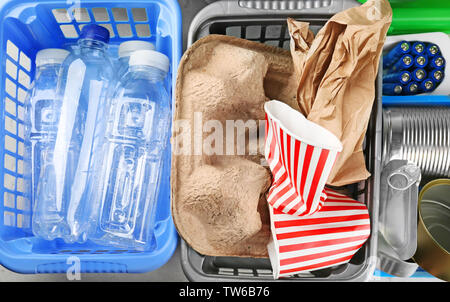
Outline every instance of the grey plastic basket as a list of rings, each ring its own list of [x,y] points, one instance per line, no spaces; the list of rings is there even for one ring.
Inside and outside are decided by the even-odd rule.
[[[281,47],[288,49],[290,40],[286,22],[286,17],[292,17],[298,20],[309,22],[312,30],[317,32],[332,15],[347,8],[359,5],[355,0],[301,0],[299,1],[218,1],[210,4],[202,9],[194,18],[191,23],[188,34],[188,47],[197,40],[209,34],[221,34],[230,35]],[[280,279],[275,281],[366,281],[372,276],[376,265],[378,224],[378,216],[381,151],[381,83],[380,73],[375,84],[376,90],[376,97],[364,145],[364,152],[366,159],[366,165],[372,176],[367,180],[348,187],[354,193],[353,197],[365,203],[368,207],[371,218],[371,236],[365,244],[349,262],[338,266],[296,275],[289,278]],[[202,255],[193,250],[186,242],[181,240],[181,265],[186,276],[190,281],[199,282],[256,281],[273,281],[271,266],[268,258],[216,257]]]

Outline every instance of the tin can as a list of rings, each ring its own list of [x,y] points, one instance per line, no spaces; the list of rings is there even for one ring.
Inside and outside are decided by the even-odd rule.
[[[419,91],[419,83],[415,82],[416,81],[412,81],[405,86],[404,86],[402,90],[404,95],[410,95],[417,94]]]
[[[401,95],[403,90],[403,89],[402,85],[398,84],[390,83],[384,83],[383,86],[383,94],[386,95]]]
[[[387,75],[383,76],[383,83],[391,83],[405,85],[411,80],[411,73],[408,71],[400,71],[400,72],[385,74]]]
[[[401,41],[392,48],[387,54],[383,56],[383,67],[384,69],[388,69],[396,63],[401,57],[410,52],[410,47],[411,49],[410,43],[407,41]]]
[[[414,57],[409,54],[407,54],[403,56],[391,67],[391,71],[393,72],[397,72],[402,70],[406,70],[413,66],[414,64]]]
[[[445,65],[445,60],[442,56],[438,55],[434,57],[430,60],[430,62],[429,67],[433,69],[444,69]]]
[[[442,81],[444,77],[444,71],[439,69],[434,69],[430,71],[429,76],[431,78],[437,83],[443,82]]]
[[[412,80],[417,81],[415,82],[420,82],[424,80],[427,76],[427,72],[422,68],[416,68],[411,72]]]
[[[450,186],[450,179],[435,179],[426,184],[419,193],[418,206],[417,249],[412,259],[422,268],[429,273],[438,278],[445,281],[450,281]]]
[[[425,49],[425,54],[430,58],[435,56],[439,54],[440,54],[440,49],[437,44],[431,43],[427,43]]]
[[[427,93],[432,91],[436,88],[436,84],[434,80],[431,78],[426,78],[420,83],[419,88],[420,92],[422,92]]]
[[[414,57],[415,56],[425,55],[425,44],[422,42],[414,42],[411,48],[411,53]]]
[[[425,68],[427,66],[428,62],[428,58],[424,55],[419,55],[414,58],[414,66],[417,68]]]
[[[393,160],[407,160],[417,165],[421,170],[422,175],[424,179],[436,177],[450,177],[450,118],[450,107],[435,107],[425,106],[423,107],[389,107],[383,108],[383,139],[382,160],[384,165]]]

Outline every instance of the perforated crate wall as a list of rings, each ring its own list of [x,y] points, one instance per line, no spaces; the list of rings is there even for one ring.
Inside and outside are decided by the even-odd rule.
[[[125,1],[85,0],[81,1],[49,0],[13,0],[0,2],[0,60],[2,68],[0,77],[0,199],[0,263],[13,270],[26,273],[45,272],[62,272],[68,265],[65,260],[71,255],[77,255],[82,262],[81,271],[141,272],[152,270],[164,264],[171,256],[176,248],[177,234],[170,215],[170,149],[165,152],[164,170],[156,213],[156,233],[157,249],[150,253],[133,251],[97,246],[91,243],[83,244],[66,244],[62,240],[46,241],[34,237],[31,230],[32,204],[26,160],[26,148],[29,144],[24,138],[25,103],[28,91],[34,78],[35,68],[34,60],[38,51],[45,48],[70,48],[78,39],[83,26],[93,23],[106,27],[110,33],[109,53],[113,59],[117,59],[118,46],[124,41],[138,39],[148,41],[154,44],[157,50],[166,54],[169,58],[171,65],[166,81],[166,88],[172,97],[172,85],[175,81],[175,74],[182,51],[181,14],[177,1],[173,0],[143,0]]]

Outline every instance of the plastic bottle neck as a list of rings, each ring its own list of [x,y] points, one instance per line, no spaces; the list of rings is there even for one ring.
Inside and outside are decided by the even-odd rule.
[[[167,73],[155,67],[148,66],[144,65],[134,65],[129,67],[129,73],[132,73],[135,78],[140,79],[144,79],[149,80],[153,82],[163,81],[167,74]]]
[[[78,44],[81,50],[90,50],[94,49],[100,51],[105,51],[107,47],[107,44],[98,40],[90,39],[80,39],[79,41],[78,39]]]

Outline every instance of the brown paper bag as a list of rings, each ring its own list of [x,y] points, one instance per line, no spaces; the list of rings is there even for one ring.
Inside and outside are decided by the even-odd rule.
[[[310,120],[326,128],[336,135],[342,141],[344,148],[337,160],[328,180],[329,185],[340,186],[364,180],[371,175],[366,169],[362,148],[363,141],[370,117],[375,95],[375,80],[377,75],[379,60],[387,32],[392,20],[392,10],[387,0],[369,0],[364,5],[346,10],[333,16],[313,39],[308,29],[308,23],[288,19],[288,25],[291,36],[291,52],[298,77],[297,102],[302,112]]]

